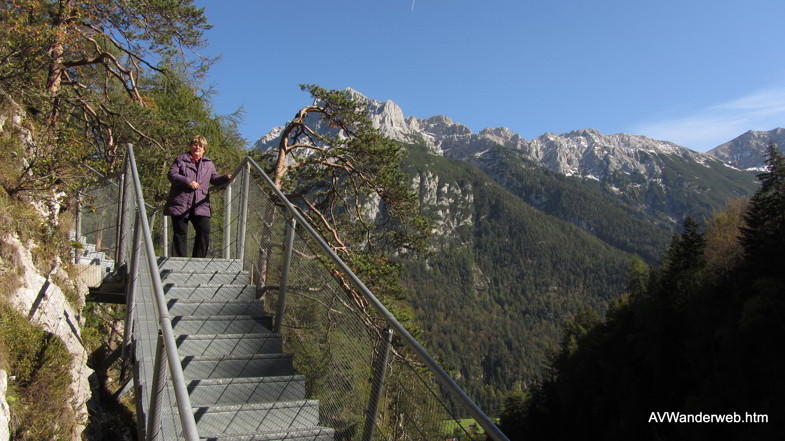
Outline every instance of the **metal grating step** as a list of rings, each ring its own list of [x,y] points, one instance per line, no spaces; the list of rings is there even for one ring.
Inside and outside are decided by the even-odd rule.
[[[164,284],[172,283],[181,286],[191,286],[203,284],[250,284],[250,277],[248,271],[185,271],[161,270],[161,279]]]
[[[250,301],[256,299],[256,290],[254,286],[250,286],[246,284],[201,284],[193,286],[184,286],[173,284],[165,284],[163,288],[166,299],[210,300],[219,301],[246,300]]]
[[[291,354],[254,354],[252,355],[200,356],[181,356],[181,362],[185,378],[189,380],[243,377],[257,377],[290,375],[294,374]]]
[[[237,406],[211,406],[194,408],[194,414],[199,432],[205,434],[244,434],[258,432],[311,428],[319,424],[319,402],[311,400],[285,402],[236,405]]]
[[[226,271],[237,272],[242,271],[242,262],[237,259],[198,258],[170,257],[157,257],[159,270],[186,271],[218,271],[222,272]]]
[[[282,338],[280,334],[272,333],[263,334],[255,333],[251,334],[213,334],[191,335],[175,335],[180,356],[196,355],[207,356],[236,355],[249,355],[265,353],[280,353],[282,349]]]
[[[236,405],[250,403],[268,403],[282,401],[292,401],[305,400],[305,383],[304,376],[297,376],[254,377],[244,378],[191,380],[187,385],[192,406],[197,407],[220,405]]]
[[[176,316],[172,317],[172,328],[176,334],[236,334],[259,333],[269,333],[272,328],[272,317],[268,315],[260,315],[255,316],[245,315],[239,315],[235,316],[229,315],[199,316]]]
[[[167,301],[169,313],[173,316],[184,315],[212,316],[214,315],[263,315],[263,304],[257,300],[234,300],[230,301],[210,300],[195,300],[174,298]]]
[[[277,432],[262,432],[242,435],[214,436],[211,435],[199,437],[207,441],[333,441],[335,432],[333,428],[317,427],[311,428]]]

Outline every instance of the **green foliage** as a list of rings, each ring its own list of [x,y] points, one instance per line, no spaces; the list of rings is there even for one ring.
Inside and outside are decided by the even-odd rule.
[[[755,270],[771,274],[778,274],[781,281],[783,276],[782,272],[775,269],[785,262],[785,158],[773,143],[769,146],[767,159],[768,171],[760,174],[761,188],[752,198],[745,218],[746,226],[742,230],[742,244],[744,248],[746,258]]]
[[[150,137],[156,140],[155,144],[143,140],[140,145],[134,144],[137,164],[145,193],[146,202],[155,206],[162,204],[165,200],[169,190],[170,184],[167,178],[167,173],[176,156],[187,151],[190,140],[194,135],[200,134],[206,137],[208,141],[207,156],[214,161],[220,174],[233,173],[245,154],[244,146],[245,142],[237,131],[237,123],[241,117],[241,110],[232,115],[222,116],[213,114],[210,102],[211,91],[201,93],[187,78],[187,73],[181,64],[171,63],[166,65],[167,75],[157,74],[144,78],[140,82],[150,105],[145,108],[137,107],[135,117]]]
[[[648,278],[648,268],[641,258],[637,256],[633,256],[630,263],[628,274],[627,293],[633,296],[641,296],[645,291]]]
[[[632,439],[645,440],[668,439],[781,439],[785,434],[785,427],[778,418],[784,405],[785,385],[780,375],[785,366],[785,329],[782,325],[785,309],[782,294],[785,290],[780,260],[770,263],[766,260],[777,256],[776,242],[785,232],[776,220],[782,214],[777,194],[778,153],[770,148],[769,172],[761,175],[762,184],[745,216],[746,227],[737,220],[732,223],[742,227],[745,253],[742,259],[725,261],[723,271],[708,271],[707,250],[728,249],[728,234],[703,235],[694,220],[686,219],[682,233],[674,237],[660,267],[652,271],[644,289],[610,311],[605,322],[596,324],[572,345],[566,345],[553,361],[551,375],[533,389],[523,414],[511,423],[511,429],[531,439]],[[756,413],[769,415],[768,424],[664,424],[648,423],[651,413],[664,411],[698,414]],[[730,204],[727,211],[718,213],[708,223],[710,229],[737,216],[737,204]],[[631,285],[640,290],[640,270],[631,271]],[[765,244],[764,237],[775,243]]]
[[[428,224],[419,214],[418,200],[400,166],[405,152],[399,144],[384,136],[373,127],[366,109],[346,91],[327,90],[315,85],[302,85],[302,89],[309,92],[317,104],[301,110],[285,129],[282,138],[291,165],[274,170],[273,176],[294,203],[302,205],[305,213],[322,235],[339,251],[345,250],[348,244],[361,244],[365,249],[361,253],[417,252],[423,249]],[[372,219],[367,219],[362,205],[369,201],[380,206],[383,211],[382,220],[378,224]],[[280,150],[264,152],[263,163],[279,161]],[[340,235],[334,230],[340,225]]]
[[[744,214],[747,210],[747,199],[734,199],[729,202],[723,211],[715,212],[707,222],[706,237],[707,246],[705,250],[706,270],[714,274],[723,276],[729,281],[731,271],[743,257],[743,249],[739,241],[741,230],[744,226]]]
[[[268,167],[275,182],[329,244],[358,276],[413,334],[419,333],[410,320],[411,312],[405,301],[400,279],[401,265],[390,256],[404,257],[415,256],[423,250],[428,226],[426,219],[419,212],[419,202],[400,166],[405,153],[401,146],[374,129],[365,107],[353,99],[348,91],[327,90],[315,85],[301,85],[302,89],[310,93],[315,104],[301,109],[284,129],[278,149],[271,149],[262,153],[260,162]],[[374,325],[381,329],[386,326],[384,320],[371,312],[353,285],[326,259],[325,264],[342,287],[367,314]],[[373,218],[368,215],[369,208],[378,208],[379,215]]]
[[[210,28],[201,8],[194,6],[192,0],[175,2],[155,0],[128,2],[101,0],[81,2],[42,0],[21,0],[0,6],[0,19],[5,24],[0,31],[0,92],[5,91],[26,111],[24,125],[30,130],[33,142],[16,158],[26,164],[15,171],[17,179],[4,181],[3,186],[9,194],[46,192],[53,188],[68,191],[82,187],[94,176],[83,165],[89,165],[103,172],[117,170],[122,156],[121,146],[132,142],[146,174],[148,183],[153,185],[151,201],[161,197],[160,179],[163,157],[182,150],[196,130],[206,135],[218,146],[243,144],[229,120],[211,115],[208,94],[196,93],[195,82],[212,62],[190,50],[204,45],[203,32]],[[234,159],[220,157],[219,161],[231,166]]]
[[[70,355],[62,342],[55,336],[30,323],[10,306],[5,300],[0,300],[0,358],[9,370],[9,375],[16,377],[10,383],[10,403],[12,418],[11,435],[14,440],[35,440],[70,439],[76,422],[75,413],[70,400],[71,394]]]
[[[505,398],[503,410],[500,418],[499,425],[500,430],[511,440],[517,440],[524,439],[523,431],[520,428],[519,422],[525,418],[526,414],[526,403],[527,397],[525,393],[521,391],[513,391]]]

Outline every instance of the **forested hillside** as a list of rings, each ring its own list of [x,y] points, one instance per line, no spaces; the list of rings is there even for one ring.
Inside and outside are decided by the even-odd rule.
[[[543,377],[548,356],[557,350],[563,323],[587,306],[601,313],[625,291],[626,276],[633,255],[652,265],[659,260],[676,225],[662,210],[651,209],[644,201],[618,195],[605,183],[564,176],[521,157],[512,150],[498,145],[466,161],[449,159],[431,154],[423,144],[407,146],[406,167],[420,191],[423,212],[436,222],[432,239],[433,253],[423,260],[405,263],[404,275],[414,310],[425,332],[424,339],[455,373],[468,392],[492,413],[500,407],[501,397],[514,383],[531,384]],[[696,171],[674,159],[674,168],[689,175],[680,184],[709,179],[717,185],[716,195],[707,190],[700,198],[680,200],[679,185],[671,186],[669,205],[696,214],[701,221],[723,206],[726,199],[756,188],[752,182],[747,189],[736,174],[724,183],[718,181],[727,168],[707,172],[706,176],[690,176],[704,172],[701,165]],[[674,171],[663,170],[663,175],[675,180]]]
[[[544,212],[570,222],[614,247],[627,252],[639,255],[650,263],[656,262],[663,251],[673,228],[673,223],[662,219],[661,215],[648,211],[639,204],[632,204],[619,199],[617,194],[609,195],[608,185],[592,180],[583,181],[576,177],[568,177],[549,170],[517,155],[511,150],[501,147],[495,147],[480,158],[470,161],[494,178],[501,185],[524,201]]]
[[[548,353],[556,349],[561,323],[586,304],[601,310],[622,292],[631,255],[614,248],[570,223],[536,209],[500,186],[481,171],[465,162],[429,155],[420,147],[410,145],[405,167],[410,174],[438,176],[435,201],[423,205],[424,212],[432,216],[439,215],[446,224],[436,228],[432,253],[423,260],[405,262],[404,280],[427,346],[446,363],[470,395],[492,414],[498,411],[503,395],[515,381],[528,382],[539,379]],[[450,195],[445,189],[463,188],[463,199]],[[448,224],[458,225],[450,235]],[[471,222],[460,224],[467,215]]]
[[[760,175],[761,187],[747,206],[735,203],[711,219],[704,232],[692,219],[685,220],[681,234],[675,235],[659,267],[648,270],[642,265],[635,266],[628,284],[629,295],[614,304],[604,321],[587,309],[571,322],[562,338],[560,352],[550,362],[550,372],[543,383],[533,389],[528,399],[521,394],[509,396],[502,420],[503,429],[511,439],[699,440],[730,439],[782,439],[785,435],[785,383],[781,374],[785,368],[785,315],[783,263],[785,255],[785,158],[773,147],[769,148],[768,172]],[[720,415],[741,418],[733,423],[669,423],[659,419],[662,412],[677,412],[684,416]]]

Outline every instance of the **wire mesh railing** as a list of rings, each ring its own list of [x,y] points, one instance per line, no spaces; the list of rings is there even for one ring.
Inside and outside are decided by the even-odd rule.
[[[85,248],[78,252],[79,256],[93,260],[115,260],[118,246],[118,206],[120,187],[113,179],[106,179],[80,192],[79,201],[80,220],[75,239],[84,241]],[[103,259],[98,258],[100,253]]]
[[[507,439],[490,420],[458,387],[332,251],[298,212],[273,185],[258,165],[247,158],[223,193],[231,200],[221,214],[229,221],[223,225],[224,257],[235,258],[242,256],[244,268],[250,271],[258,298],[263,299],[266,311],[275,313],[275,327],[284,335],[284,351],[294,354],[295,369],[306,378],[307,398],[320,401],[320,425],[335,428],[335,440],[387,440],[391,441],[449,439],[480,440],[486,437],[460,424],[462,417],[474,418],[494,440]]]

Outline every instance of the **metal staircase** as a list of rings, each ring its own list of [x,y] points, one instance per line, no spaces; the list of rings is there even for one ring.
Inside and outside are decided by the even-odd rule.
[[[124,356],[133,362],[139,440],[303,441],[485,439],[485,434],[470,433],[458,421],[471,416],[494,441],[509,441],[341,260],[250,158],[245,159],[229,186],[212,190],[214,233],[222,244],[211,257],[201,259],[168,257],[167,223],[158,210],[145,205],[132,148],[129,144],[123,174],[106,177],[80,194],[75,237],[87,236],[81,255],[95,264],[111,265],[114,270],[114,281],[124,280],[126,311]],[[336,270],[362,295],[367,307],[362,309],[335,278]],[[394,334],[398,347],[391,356]],[[95,250],[96,242],[105,244],[100,252]]]
[[[198,431],[201,437],[213,440],[333,440],[334,429],[319,426],[319,402],[305,399],[305,377],[294,372],[291,355],[283,352],[281,333],[272,333],[273,317],[265,313],[263,303],[255,297],[255,287],[251,285],[248,272],[242,270],[242,262],[236,259],[158,258],[158,265],[179,354]]]

